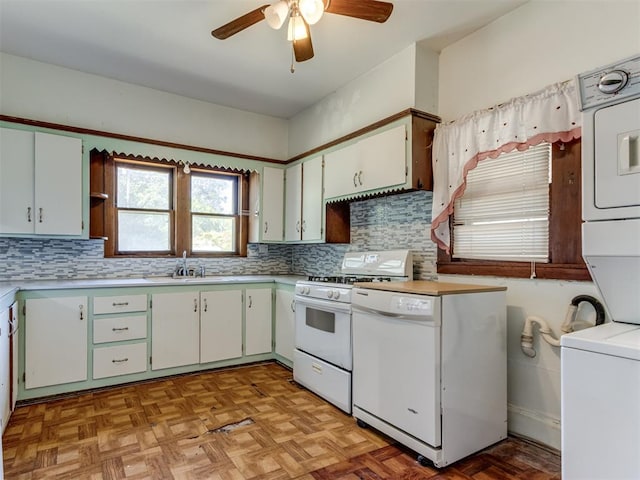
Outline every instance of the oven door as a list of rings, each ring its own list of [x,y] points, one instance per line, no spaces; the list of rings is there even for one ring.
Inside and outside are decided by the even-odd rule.
[[[296,296],[295,329],[295,344],[297,349],[324,360],[348,371],[352,371],[351,320],[351,308],[349,304]]]

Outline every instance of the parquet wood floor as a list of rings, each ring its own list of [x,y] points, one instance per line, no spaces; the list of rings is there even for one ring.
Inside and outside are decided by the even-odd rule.
[[[400,479],[549,480],[559,479],[559,457],[540,448],[512,438],[443,470],[419,466],[413,454],[372,430],[359,428],[352,418],[294,383],[290,371],[273,363],[170,378],[18,407],[11,418],[3,438],[5,476],[7,480],[64,479],[105,479],[316,480]]]

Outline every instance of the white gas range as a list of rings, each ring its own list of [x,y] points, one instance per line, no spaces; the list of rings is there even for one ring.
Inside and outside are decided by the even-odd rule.
[[[393,250],[389,251],[347,252],[343,259],[340,275],[322,276],[311,276],[308,280],[296,282],[295,344],[293,373],[295,381],[332,403],[347,413],[352,413],[352,343],[351,304],[352,284],[358,282],[376,282],[405,281],[413,278],[413,260],[410,250]]]

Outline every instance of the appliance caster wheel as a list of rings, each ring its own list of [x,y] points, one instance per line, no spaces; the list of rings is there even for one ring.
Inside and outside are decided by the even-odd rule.
[[[429,467],[433,465],[427,458],[422,455],[418,455],[417,457],[417,461],[421,466],[425,467]]]
[[[363,421],[359,419],[356,419],[357,426],[361,428],[368,428],[368,424],[367,424]]]

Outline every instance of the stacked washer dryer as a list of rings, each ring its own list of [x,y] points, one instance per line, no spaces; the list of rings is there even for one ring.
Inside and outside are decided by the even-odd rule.
[[[583,195],[583,255],[612,322],[563,336],[561,340],[562,373],[562,480],[621,479],[640,479],[640,55],[577,76],[583,113],[582,155]]]

